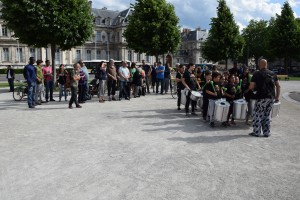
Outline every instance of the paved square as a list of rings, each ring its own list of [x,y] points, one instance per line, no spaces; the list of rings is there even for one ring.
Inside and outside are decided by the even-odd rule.
[[[4,93],[2,88],[0,96],[0,200],[47,200],[51,199],[66,200],[126,199],[130,200],[153,199],[187,200],[194,199],[237,199],[300,199],[300,104],[292,103],[281,97],[280,117],[273,119],[271,126],[272,137],[268,138],[255,138],[247,135],[252,129],[241,121],[234,127],[223,128],[219,124],[213,129],[199,117],[186,117],[183,111],[176,111],[176,101],[169,95],[150,95],[129,101],[107,102],[100,104],[95,97],[83,105],[81,109],[69,109],[66,102],[52,102],[39,106],[35,109],[28,109],[26,101],[14,102],[11,93]],[[281,81],[283,93],[294,91],[300,92],[300,82]]]

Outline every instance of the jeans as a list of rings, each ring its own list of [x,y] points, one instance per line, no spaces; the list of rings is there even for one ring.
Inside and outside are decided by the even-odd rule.
[[[87,80],[84,85],[84,93],[83,97],[84,101],[87,100],[89,100],[89,84]]]
[[[164,84],[164,79],[157,79],[156,82],[156,93],[158,93],[158,91],[159,83],[161,85],[161,89],[160,93],[163,94]]]
[[[116,80],[107,80],[107,86],[108,92],[108,96],[112,95],[113,97],[115,95],[116,87]]]
[[[169,78],[165,78],[164,81],[164,87],[165,93],[168,93],[169,88],[170,84],[170,79]]]
[[[9,88],[10,86],[10,92],[14,91],[14,78],[8,78]]]
[[[146,88],[148,93],[150,93],[149,88],[149,77],[147,74],[145,77]]]
[[[50,92],[50,100],[53,99],[53,81],[51,80],[47,81],[45,81],[46,93],[45,97],[46,99],[47,102],[49,98],[49,90]]]
[[[181,89],[179,88],[177,88],[177,97],[178,95],[177,104],[178,108],[180,108],[181,100]]]
[[[120,87],[119,94],[119,98],[120,100],[123,96],[124,93],[124,97],[127,98],[128,98],[127,89],[126,91],[126,86],[127,82],[123,81],[120,81]]]
[[[64,91],[65,101],[67,98],[67,93],[66,88],[64,84],[59,84],[59,100],[61,100],[63,93]]]
[[[85,95],[84,90],[85,86],[83,83],[82,85],[78,85],[78,102],[80,102],[80,103],[84,101],[84,93]]]
[[[78,88],[73,86],[71,86],[71,97],[69,103],[69,104],[71,107],[74,101],[75,103],[76,106],[79,105],[77,99],[77,92]]]
[[[28,83],[28,97],[27,102],[28,100],[28,106],[32,106],[35,105],[35,97],[36,87],[36,83],[34,82],[30,83]]]
[[[38,83],[37,85],[36,83],[36,90],[35,97],[35,101],[37,104],[40,100],[41,103],[42,99],[42,93],[44,89],[44,85],[42,83]]]

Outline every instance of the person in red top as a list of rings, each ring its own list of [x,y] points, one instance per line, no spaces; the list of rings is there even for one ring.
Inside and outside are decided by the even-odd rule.
[[[50,65],[50,61],[48,60],[46,60],[46,65],[42,70],[44,78],[44,82],[46,89],[46,96],[45,94],[46,102],[48,102],[49,100],[49,90],[50,92],[50,101],[55,101],[53,98],[53,86],[54,88],[53,81],[53,76],[52,67]]]

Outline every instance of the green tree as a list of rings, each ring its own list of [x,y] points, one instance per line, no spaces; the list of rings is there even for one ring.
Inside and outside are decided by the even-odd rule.
[[[270,26],[271,29],[270,46],[274,53],[276,57],[284,60],[284,66],[287,71],[290,67],[292,59],[297,58],[300,53],[300,36],[299,25],[294,16],[293,11],[290,6],[288,2],[285,2],[281,11],[281,15],[276,15],[275,23]]]
[[[79,46],[85,43],[89,39],[93,32],[93,18],[90,6],[87,0],[66,0],[62,1],[56,0],[2,0],[2,16],[8,28],[14,31],[14,36],[18,38],[21,42],[30,46],[43,47],[51,46],[52,64],[54,74],[55,72],[55,51],[57,47],[63,50],[68,50],[75,46]]]
[[[203,56],[206,60],[210,60],[216,62],[222,60],[226,60],[226,70],[227,68],[227,63],[228,59],[236,60],[241,54],[244,45],[244,41],[239,32],[239,28],[237,24],[236,24],[234,20],[233,15],[230,10],[226,4],[225,0],[218,0],[219,4],[217,8],[217,18],[211,18],[211,24],[210,22],[211,27],[208,38],[204,43],[202,47],[202,52]]]
[[[132,5],[134,10],[132,14],[129,18],[129,23],[124,33],[124,37],[125,37],[128,44],[128,47],[140,53],[145,53],[149,55],[155,56],[158,62],[158,55],[160,55],[171,52],[175,52],[181,40],[180,27],[178,26],[179,20],[174,11],[174,6],[168,3],[164,0],[136,0],[135,5]]]
[[[242,36],[244,39],[245,43],[245,47],[243,50],[243,61],[247,61],[245,62],[248,63],[248,59],[253,56],[256,60],[256,62],[258,58],[262,56],[266,57],[270,57],[269,44],[269,36],[268,21],[262,20],[257,21],[255,20],[250,20],[249,24],[248,25],[242,32]]]

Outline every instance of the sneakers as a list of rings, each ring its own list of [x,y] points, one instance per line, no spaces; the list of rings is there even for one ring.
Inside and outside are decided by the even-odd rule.
[[[72,109],[73,108],[72,105],[68,105],[70,106],[67,108]]]
[[[77,106],[76,104],[76,108],[82,108],[82,106],[78,104]]]
[[[179,108],[178,106],[177,110],[181,110],[180,106]]]
[[[35,106],[31,105],[29,105],[29,108],[35,108]]]
[[[54,99],[50,99],[50,101],[56,101]]]
[[[113,99],[111,100],[116,101],[116,98],[114,97],[111,98]]]
[[[210,122],[210,126],[213,127],[215,127],[215,123],[214,122]]]

